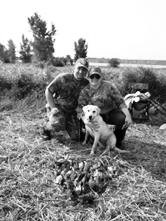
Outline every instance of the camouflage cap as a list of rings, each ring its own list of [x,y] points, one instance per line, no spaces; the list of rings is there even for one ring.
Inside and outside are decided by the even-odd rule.
[[[87,59],[85,58],[81,58],[77,59],[77,60],[75,64],[76,67],[83,67],[88,70],[89,64]]]
[[[102,72],[100,68],[101,67],[95,67],[91,69],[89,76],[93,75],[94,74],[98,74],[96,75],[102,76]]]

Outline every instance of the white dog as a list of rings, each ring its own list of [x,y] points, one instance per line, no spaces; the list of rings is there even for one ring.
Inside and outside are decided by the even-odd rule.
[[[105,123],[100,115],[100,109],[98,106],[92,105],[88,105],[83,107],[82,119],[85,125],[86,135],[85,133],[85,138],[83,144],[85,144],[87,140],[87,138],[89,134],[93,137],[94,137],[94,141],[92,147],[91,154],[94,154],[98,144],[103,146],[103,142],[106,146],[106,149],[103,154],[111,152],[110,151],[110,149],[112,149],[116,150],[120,153],[125,153],[129,151],[122,150],[116,147],[116,137],[114,133],[114,130],[115,126],[113,125],[109,125]]]

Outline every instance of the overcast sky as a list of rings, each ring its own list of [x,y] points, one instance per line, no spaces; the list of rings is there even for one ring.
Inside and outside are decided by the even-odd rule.
[[[46,21],[49,29],[51,24],[54,24],[57,31],[55,37],[55,56],[65,56],[68,54],[73,57],[74,53],[74,41],[78,41],[79,38],[84,38],[88,45],[88,57],[99,57],[112,58],[112,57],[128,59],[147,59],[166,60],[166,0],[25,0],[1,0],[0,9],[0,42],[6,46],[9,39],[13,40],[19,51],[22,33],[31,40],[32,34],[28,21],[28,17],[30,17],[36,12],[40,15],[42,19]]]

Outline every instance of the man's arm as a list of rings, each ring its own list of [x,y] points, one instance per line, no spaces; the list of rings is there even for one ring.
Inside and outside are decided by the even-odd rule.
[[[46,88],[45,93],[46,100],[50,107],[53,108],[58,106],[58,104],[56,102],[56,98],[58,95],[60,90],[61,84],[61,79],[58,75]]]
[[[51,109],[55,107],[56,107],[54,100],[53,95],[49,90],[48,86],[45,91],[45,95],[47,103],[48,103],[51,108]]]
[[[121,108],[122,111],[125,115],[126,116],[125,123],[124,127],[128,127],[131,123],[132,125],[132,120],[131,115],[127,107],[122,107],[124,108]]]

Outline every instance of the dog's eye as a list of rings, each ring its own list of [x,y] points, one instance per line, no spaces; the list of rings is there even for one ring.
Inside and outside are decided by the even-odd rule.
[[[96,111],[93,111],[94,114]]]

